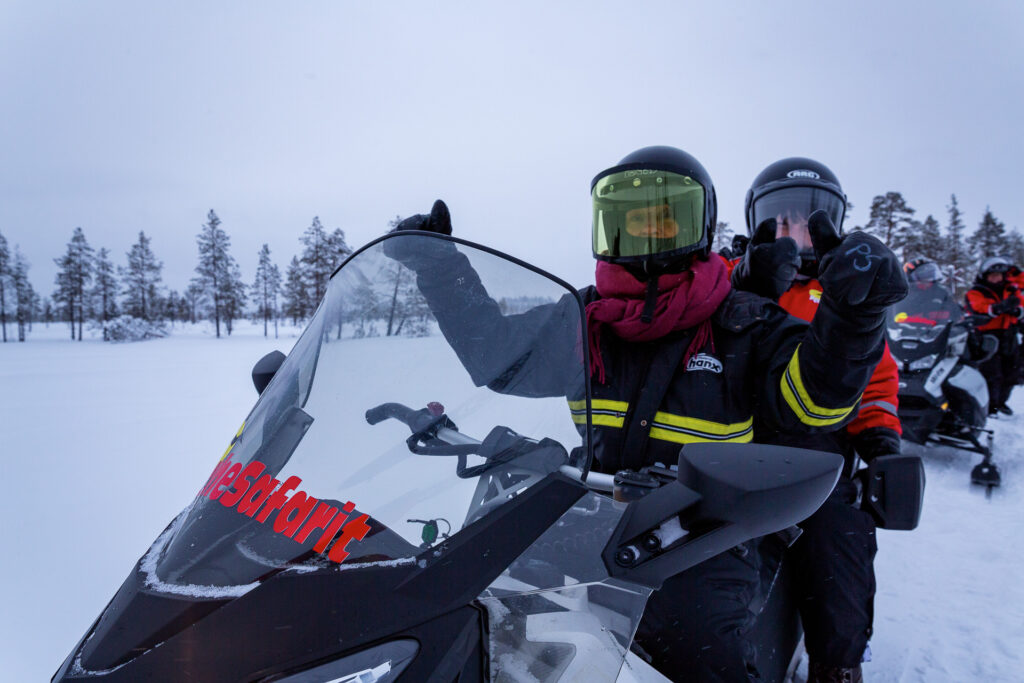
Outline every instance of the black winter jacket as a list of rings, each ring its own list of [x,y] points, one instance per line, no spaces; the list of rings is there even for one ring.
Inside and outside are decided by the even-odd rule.
[[[653,342],[626,342],[606,329],[600,341],[607,381],[592,380],[592,418],[595,429],[595,470],[609,472],[661,462],[675,465],[681,444],[696,442],[752,442],[755,421],[783,431],[831,431],[844,425],[856,412],[859,399],[882,352],[881,338],[863,358],[849,358],[842,348],[828,348],[817,340],[837,338],[834,330],[820,331],[787,313],[774,302],[751,293],[732,290],[712,316],[713,350],[709,344],[683,368],[681,361],[694,331],[680,331]],[[581,353],[578,305],[573,296],[514,315],[503,315],[465,258],[445,241],[442,256],[417,269],[417,283],[446,336],[476,384],[505,393],[527,396],[567,396],[572,417],[583,434],[586,422],[585,390],[579,360],[565,355]],[[585,304],[600,298],[594,286],[579,291]],[[551,343],[552,335],[565,337],[565,343]],[[547,341],[541,346],[532,341],[539,338]]]

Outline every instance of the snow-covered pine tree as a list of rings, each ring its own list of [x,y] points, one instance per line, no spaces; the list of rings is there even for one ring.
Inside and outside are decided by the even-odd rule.
[[[230,239],[224,230],[220,228],[221,221],[212,208],[208,214],[206,223],[196,238],[199,252],[199,262],[195,269],[198,275],[193,281],[201,288],[204,297],[211,305],[210,313],[215,323],[216,337],[220,338],[220,324],[224,314],[224,291],[230,291],[229,281],[231,276],[234,260],[229,254]]]
[[[0,232],[0,329],[2,329],[2,339],[5,344],[7,341],[7,333],[6,328],[7,318],[6,291],[8,286],[7,281],[10,275],[9,271],[10,267],[10,256],[8,244],[6,238]]]
[[[26,338],[26,332],[31,323],[33,306],[36,296],[28,277],[29,264],[16,245],[11,270],[16,302],[16,316],[19,342],[24,342]]]
[[[265,337],[268,336],[269,320],[274,319],[275,339],[278,335],[277,318],[277,297],[281,290],[281,275],[278,267],[272,262],[268,244],[264,243],[259,253],[259,259],[254,281],[251,287],[252,296],[257,305],[256,312],[257,316],[263,319]]]
[[[283,308],[282,312],[286,317],[291,317],[294,325],[305,318],[308,312],[305,280],[302,265],[297,256],[293,256],[286,272],[285,281],[283,288]]]
[[[307,301],[304,307],[308,310],[314,310],[324,295],[330,276],[345,257],[352,253],[346,242],[344,232],[340,229],[336,229],[329,235],[316,215],[300,240],[304,247],[300,258],[307,289]]]
[[[992,256],[1005,255],[1005,225],[995,217],[987,206],[983,217],[977,229],[971,237],[971,248],[973,252],[974,260],[979,262],[984,259]]]
[[[965,226],[956,196],[952,194],[950,203],[947,207],[949,221],[946,227],[945,246],[942,259],[948,270],[948,277],[947,284],[957,299],[970,288],[973,276],[972,259],[965,237]]]
[[[246,287],[242,281],[240,269],[237,263],[231,258],[230,264],[225,273],[225,278],[221,280],[221,296],[223,313],[227,334],[231,336],[234,320],[244,317],[244,308],[246,301]]]
[[[904,246],[904,254],[907,261],[920,257],[926,258],[941,264],[945,254],[945,248],[939,223],[930,213],[923,223],[919,221],[913,221],[907,242]]]
[[[137,242],[132,246],[127,254],[127,266],[120,269],[124,298],[122,307],[125,314],[148,321],[156,321],[159,317],[159,293],[158,286],[162,279],[161,273],[163,264],[155,258],[150,246],[151,240],[140,230]]]
[[[94,283],[89,295],[93,300],[93,309],[98,322],[105,323],[118,316],[118,307],[116,301],[118,286],[114,264],[110,261],[109,252],[106,248],[101,248],[97,253],[95,259],[95,266]]]
[[[46,297],[42,299],[41,310],[42,319],[47,327],[53,321],[54,317],[53,303],[50,297]]]
[[[197,319],[197,310],[202,301],[203,295],[203,289],[196,279],[193,279],[186,289],[183,299],[188,310],[188,319],[191,324],[195,324]]]
[[[75,340],[75,323],[77,318],[78,326],[78,340],[82,341],[82,325],[85,309],[86,290],[91,282],[93,269],[93,250],[87,241],[81,228],[77,226],[67,247],[65,255],[53,260],[60,269],[55,278],[56,288],[53,295],[54,301],[64,305],[66,315],[71,328],[71,339]]]
[[[1018,267],[1024,267],[1024,236],[1021,235],[1016,228],[1006,231],[1005,248],[1004,254],[1010,258]]]
[[[869,219],[863,230],[875,236],[897,253],[901,253],[904,246],[912,233],[912,218],[915,211],[907,205],[901,193],[891,191],[883,195],[875,196],[871,204]]]
[[[729,228],[729,223],[725,221],[718,221],[715,230],[713,246],[713,251],[720,252],[727,247],[731,247],[733,232]]]

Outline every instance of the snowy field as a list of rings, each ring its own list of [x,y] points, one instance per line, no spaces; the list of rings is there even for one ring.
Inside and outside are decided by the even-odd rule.
[[[0,543],[5,550],[0,582],[3,611],[0,627],[0,680],[47,681],[118,588],[132,566],[169,521],[193,498],[256,398],[249,375],[253,363],[273,348],[288,352],[297,337],[294,329],[264,340],[261,328],[242,323],[231,338],[216,340],[206,324],[178,331],[168,339],[113,346],[94,339],[71,343],[65,325],[37,326],[28,343],[0,345],[0,453],[8,470],[6,492],[0,499]],[[968,485],[968,472],[979,456],[945,450],[928,450],[926,506],[921,526],[914,532],[880,532],[873,662],[865,666],[865,679],[872,682],[949,681],[1024,681],[1024,545],[1020,541],[1024,512],[1024,391],[1010,401],[1018,416],[994,422],[997,454],[1006,485],[989,500]]]

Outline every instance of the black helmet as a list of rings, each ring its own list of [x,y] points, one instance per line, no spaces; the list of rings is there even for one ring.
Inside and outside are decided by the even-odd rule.
[[[904,269],[908,281],[920,283],[936,282],[940,281],[942,275],[939,266],[935,262],[925,258],[915,258],[905,264]]]
[[[710,251],[717,218],[717,204],[714,187],[706,170],[693,156],[676,148],[665,146],[652,146],[640,149],[626,156],[616,165],[598,174],[591,183],[593,207],[593,251],[595,258],[624,265],[639,265],[649,272],[670,272],[687,266],[691,254],[707,255]]]
[[[748,234],[752,236],[755,228],[767,219],[781,217],[784,224],[788,222],[787,217],[801,219],[804,225],[801,235],[788,235],[797,239],[802,261],[801,272],[812,277],[818,273],[813,250],[805,225],[810,214],[819,209],[826,211],[841,235],[847,201],[838,179],[828,167],[812,159],[800,157],[790,157],[772,163],[757,175],[746,195],[745,215]]]
[[[978,279],[983,280],[989,274],[996,272],[1003,273],[1007,273],[1014,267],[1012,262],[1008,258],[1001,256],[995,256],[984,259],[979,269]]]

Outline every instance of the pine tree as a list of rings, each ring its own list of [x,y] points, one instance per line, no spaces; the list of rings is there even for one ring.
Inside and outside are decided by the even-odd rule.
[[[306,230],[300,240],[304,247],[300,260],[302,264],[308,299],[305,307],[310,310],[315,309],[326,291],[327,283],[335,269],[352,250],[347,245],[343,230],[335,229],[329,236],[317,216],[315,216],[310,226]]]
[[[0,232],[0,328],[2,328],[2,339],[5,344],[7,341],[7,333],[6,329],[7,317],[6,296],[7,284],[7,280],[10,276],[10,256],[8,244],[5,237]]]
[[[945,253],[945,245],[942,237],[939,223],[930,213],[923,223],[916,221],[912,221],[911,232],[912,236],[904,246],[905,259],[909,261],[920,256],[939,263],[943,261]]]
[[[243,317],[246,300],[246,288],[242,280],[239,266],[232,257],[230,264],[226,270],[225,276],[221,281],[221,300],[223,304],[223,317],[225,322],[227,334],[230,336],[233,330],[233,324],[236,319]]]
[[[124,296],[123,309],[126,314],[149,321],[159,318],[158,285],[161,281],[162,262],[156,259],[150,247],[150,239],[140,230],[138,240],[127,253],[127,267],[120,269]]]
[[[97,320],[104,324],[118,315],[118,310],[116,299],[118,284],[113,263],[109,260],[109,251],[105,248],[101,248],[97,253],[95,260],[95,274],[93,287],[90,291],[90,295],[93,300]]]
[[[82,325],[85,308],[86,290],[92,278],[93,264],[93,249],[89,246],[81,228],[77,226],[64,256],[53,260],[60,269],[55,279],[56,289],[53,295],[54,301],[64,304],[67,319],[71,326],[71,339],[75,340],[75,324],[76,318],[78,323],[78,340],[82,341]]]
[[[24,342],[26,337],[26,330],[31,321],[33,301],[35,297],[35,293],[28,279],[28,271],[29,265],[16,245],[11,270],[12,284],[15,290],[16,310],[16,318],[19,342]]]
[[[731,244],[733,233],[729,228],[729,223],[724,221],[718,221],[716,227],[714,235],[713,251],[720,252],[727,247],[731,248]]]
[[[874,235],[894,251],[900,251],[911,237],[912,233],[912,217],[915,211],[907,205],[905,200],[899,192],[890,192],[883,195],[875,196],[871,204],[869,220],[862,230]]]
[[[277,297],[281,290],[281,276],[278,267],[271,261],[270,252],[268,244],[264,243],[259,253],[259,260],[254,281],[251,288],[253,300],[257,303],[256,315],[262,318],[264,323],[264,336],[268,336],[268,321],[273,317],[275,330],[275,339],[278,335],[277,316]]]
[[[199,253],[199,263],[195,269],[198,275],[193,281],[201,290],[205,299],[212,305],[211,314],[215,322],[216,336],[220,338],[220,324],[224,315],[225,291],[231,292],[231,277],[234,260],[229,253],[230,239],[224,230],[220,228],[221,221],[212,208],[207,215],[208,220],[197,237]]]
[[[994,216],[988,206],[977,229],[971,237],[971,247],[976,261],[980,261],[990,257],[1005,254],[1005,225]]]
[[[286,272],[286,278],[283,290],[283,312],[285,316],[291,317],[294,325],[305,318],[308,312],[305,282],[302,265],[297,256],[293,256]]]
[[[203,299],[203,289],[195,279],[190,283],[186,289],[183,299],[188,310],[188,319],[191,324],[195,324],[197,320],[197,310]]]
[[[48,296],[42,300],[41,309],[41,313],[45,324],[48,328],[49,323],[53,321],[54,314],[52,301]]]
[[[949,270],[948,285],[955,297],[959,298],[970,286],[972,260],[966,243],[964,234],[966,229],[958,203],[956,195],[952,193],[951,202],[947,207],[949,218],[946,230],[945,247],[942,260],[946,263]]]

